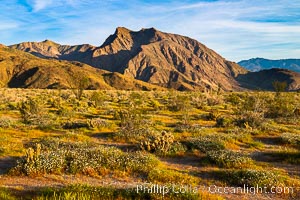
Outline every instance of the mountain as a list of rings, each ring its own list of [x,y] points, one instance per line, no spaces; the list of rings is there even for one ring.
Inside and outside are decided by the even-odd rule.
[[[3,45],[0,45],[0,87],[37,88],[74,88],[78,83],[75,82],[87,77],[89,84],[85,87],[88,89],[120,89],[143,90],[163,90],[163,88],[130,78],[118,73],[109,72],[104,70],[97,69],[82,63],[76,62],[72,62],[50,59],[42,59],[25,52],[7,47]]]
[[[290,91],[295,91],[300,90],[300,73],[299,73],[285,69],[273,68],[274,69],[263,70],[256,72],[250,72],[246,74],[242,74],[237,76],[237,80],[238,80],[242,87],[253,90],[253,89],[258,90],[267,90],[272,91],[274,90],[273,83],[276,81],[282,82],[286,82],[287,84],[287,90]]]
[[[88,73],[94,79],[98,86],[123,89],[142,88],[146,89],[163,87],[168,88],[173,88],[177,90],[187,90],[200,91],[208,89],[212,89],[217,90],[219,87],[226,91],[237,91],[250,89],[273,90],[272,82],[277,81],[284,81],[288,83],[288,90],[300,90],[300,85],[299,74],[288,70],[271,69],[258,72],[250,72],[236,63],[228,61],[218,54],[196,40],[180,35],[162,32],[154,28],[142,29],[139,31],[132,31],[123,27],[118,27],[114,33],[108,37],[102,45],[98,47],[87,44],[79,45],[62,45],[49,40],[38,42],[26,42],[10,46],[10,48],[24,51],[43,59],[43,62],[50,61],[43,69],[49,70],[44,73],[50,77],[54,75],[47,73],[56,69],[55,75],[64,74],[66,70],[62,67],[56,67],[63,65],[72,65],[72,69]],[[264,63],[268,61],[260,59],[252,59],[248,61],[241,61],[240,64],[245,66],[245,63]],[[258,69],[255,64],[249,65],[251,69]],[[286,67],[289,63],[285,59],[285,63]],[[43,87],[48,87],[47,84],[43,83]],[[66,61],[77,62],[72,64]],[[64,86],[67,85],[60,79]],[[289,65],[295,68],[297,65]],[[269,67],[274,66],[270,64]],[[81,65],[84,67],[77,67]]]
[[[237,64],[226,60],[215,52],[199,42],[193,39],[183,36],[162,32],[152,28],[139,30],[135,32],[123,27],[118,27],[114,34],[110,35],[102,45],[97,47],[88,44],[75,46],[63,45],[47,40],[40,42],[27,42],[10,46],[10,47],[31,53],[42,58],[53,58],[61,60],[78,61],[92,66],[101,69],[113,72],[118,72],[132,78],[153,84],[169,88],[173,88],[179,90],[202,90],[206,88],[216,89],[220,87],[225,90],[242,90],[238,83],[235,79],[238,75],[247,73],[247,70],[241,67]]]
[[[261,58],[252,58],[254,59],[240,61],[240,62],[237,63],[242,66],[251,71],[259,71],[265,69],[278,68],[291,70],[300,73],[300,59],[288,59],[272,60]]]

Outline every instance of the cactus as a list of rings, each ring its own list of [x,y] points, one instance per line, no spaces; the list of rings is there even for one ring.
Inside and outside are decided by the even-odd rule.
[[[148,140],[144,141],[139,144],[139,148],[142,150],[154,153],[154,152],[161,153],[165,154],[170,148],[172,144],[174,141],[174,137],[172,134],[165,131],[164,131],[159,135],[158,135],[155,137],[149,138]]]
[[[26,151],[26,159],[27,163],[33,162],[34,160],[35,155],[34,157],[34,155],[35,153],[33,148],[28,148]]]

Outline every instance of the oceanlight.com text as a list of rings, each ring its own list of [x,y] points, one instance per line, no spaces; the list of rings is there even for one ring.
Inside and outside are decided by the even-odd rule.
[[[197,186],[181,185],[170,185],[148,184],[142,184],[140,185],[136,185],[136,193],[140,193],[159,194],[164,195],[171,193],[196,193],[201,190],[206,191],[212,194],[254,194],[252,195],[259,194],[293,194],[294,192],[294,188],[292,187],[276,186],[252,186],[244,185],[241,187],[222,187],[214,185],[206,186],[201,186],[195,187]]]

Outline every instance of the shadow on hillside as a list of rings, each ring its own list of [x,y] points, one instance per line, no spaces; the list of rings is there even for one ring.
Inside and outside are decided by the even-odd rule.
[[[20,73],[14,75],[11,79],[8,84],[8,87],[12,88],[27,87],[31,85],[26,85],[26,79],[27,81],[29,77],[33,77],[38,71],[39,69],[38,67],[34,67],[34,68],[29,69]],[[33,80],[32,83],[34,82]]]
[[[0,158],[0,175],[6,174],[9,170],[15,166],[16,166],[17,162],[17,159],[20,157],[2,157],[4,158]]]
[[[270,145],[279,145],[283,144],[282,141],[281,137],[255,137],[254,140],[259,141],[265,144]]]
[[[273,68],[272,69],[264,70],[256,72],[249,72],[245,74],[239,74],[235,79],[239,82],[240,86],[249,89],[274,91],[273,82],[276,81],[285,82],[289,85],[293,82],[291,72],[288,71],[283,69]]]

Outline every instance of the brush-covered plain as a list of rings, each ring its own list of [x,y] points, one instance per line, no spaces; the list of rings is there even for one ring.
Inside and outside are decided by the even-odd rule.
[[[249,186],[272,186],[293,187],[293,192],[288,194],[258,194],[257,199],[269,197],[281,199],[299,198],[300,174],[298,169],[300,161],[300,93],[270,92],[204,92],[150,91],[134,91],[96,90],[84,91],[79,100],[74,90],[0,89],[0,199],[170,199],[231,199],[250,198],[249,194],[213,194],[199,186],[239,187],[245,184]],[[159,194],[149,193],[136,193],[136,185],[146,184],[189,186],[201,188],[197,192],[169,193],[163,197]]]

